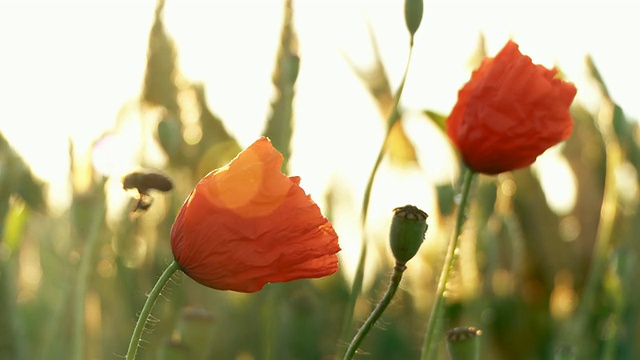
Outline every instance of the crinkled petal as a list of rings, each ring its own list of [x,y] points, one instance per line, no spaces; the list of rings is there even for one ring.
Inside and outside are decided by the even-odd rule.
[[[447,134],[460,151],[464,161],[472,170],[488,174],[495,174],[528,166],[548,148],[567,138],[571,133],[573,122],[569,113],[569,108],[576,94],[576,88],[571,84],[556,78],[557,70],[549,70],[540,65],[533,64],[530,58],[521,54],[516,43],[509,41],[501,51],[493,58],[485,59],[478,70],[474,71],[470,80],[459,92],[457,102],[447,120]]]
[[[241,153],[226,166],[210,173],[199,182],[183,206],[172,229],[172,248],[176,259],[186,273],[201,284],[217,289],[253,292],[261,289],[266,283],[327,276],[336,272],[338,268],[337,252],[339,251],[338,238],[331,224],[321,213],[319,208],[299,186],[300,178],[296,177],[289,178],[280,172],[282,157],[271,145],[269,139],[261,138]]]

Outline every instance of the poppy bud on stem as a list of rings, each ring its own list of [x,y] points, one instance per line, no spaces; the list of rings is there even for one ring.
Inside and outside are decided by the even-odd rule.
[[[405,13],[405,20],[407,28],[411,36],[411,44],[413,44],[413,38],[421,23],[422,18],[423,14],[423,0],[406,0],[404,9]]]
[[[367,217],[372,188],[375,177],[385,155],[391,132],[399,119],[399,104],[403,91],[412,57],[413,47],[413,36],[412,34],[406,65],[402,79],[394,95],[393,104],[387,118],[387,131],[384,140],[381,145],[375,162],[366,184],[363,198],[361,216],[361,223],[363,231],[367,222]],[[358,258],[350,295],[347,301],[340,339],[346,342],[348,340],[351,329],[353,325],[353,319],[354,311],[357,299],[361,292],[366,261],[367,249],[367,239],[363,236],[362,246]],[[417,31],[417,24],[415,27]]]
[[[348,360],[353,358],[357,349],[372,327],[382,314],[390,303],[396,292],[402,278],[403,273],[406,269],[406,262],[412,258],[417,252],[423,241],[427,226],[426,222],[427,214],[423,211],[416,207],[411,205],[408,205],[394,209],[394,215],[391,226],[390,237],[391,246],[396,262],[390,280],[388,288],[380,301],[350,343],[343,360]]]
[[[554,360],[573,360],[577,359],[575,350],[574,349],[571,345],[564,345],[557,348],[554,354]]]
[[[479,337],[482,333],[481,330],[474,327],[456,327],[446,332],[447,348],[451,360],[477,360],[479,356]]]
[[[423,241],[428,226],[426,222],[428,215],[423,211],[412,205],[405,205],[407,206],[395,208],[390,233],[390,243],[391,249],[395,258],[398,263],[403,265],[409,260],[415,256]]]

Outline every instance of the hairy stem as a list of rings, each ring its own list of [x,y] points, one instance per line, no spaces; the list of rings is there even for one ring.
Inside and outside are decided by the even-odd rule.
[[[131,360],[135,359],[141,337],[143,331],[149,316],[155,304],[158,297],[165,286],[172,276],[179,268],[178,262],[174,259],[164,271],[148,295],[147,299],[141,311],[132,335],[130,341],[126,357],[126,360]]]
[[[405,69],[402,80],[394,96],[394,103],[391,110],[388,115],[387,120],[388,125],[384,141],[381,146],[375,163],[368,179],[365,189],[361,211],[362,245],[360,251],[350,295],[346,306],[340,339],[345,342],[348,341],[350,332],[353,325],[353,319],[356,302],[361,292],[362,288],[368,243],[365,233],[365,228],[367,217],[373,182],[384,157],[388,139],[393,127],[399,119],[398,112],[399,103],[404,87],[413,51],[413,46],[411,44]]]
[[[444,293],[456,258],[456,250],[459,244],[459,239],[466,216],[466,210],[471,186],[475,173],[474,171],[467,170],[464,175],[460,204],[459,204],[455,227],[453,235],[448,246],[447,252],[438,283],[434,301],[430,315],[424,340],[422,351],[421,360],[434,359],[437,354],[435,350],[440,336],[436,336],[436,330],[439,326],[439,321],[442,315],[443,308],[445,297]]]
[[[405,264],[396,263],[387,289],[382,298],[363,325],[359,330],[351,342],[344,356],[343,360],[348,360],[352,359],[359,346],[377,320],[378,320],[390,303],[396,292],[402,278],[403,273],[406,269]]]

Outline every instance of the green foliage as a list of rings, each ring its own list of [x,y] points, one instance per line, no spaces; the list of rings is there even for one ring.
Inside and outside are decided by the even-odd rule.
[[[298,75],[300,63],[300,58],[298,54],[298,43],[297,36],[293,27],[293,17],[292,0],[287,0],[285,4],[285,9],[284,20],[281,32],[280,41],[276,62],[276,66],[271,80],[276,88],[276,96],[271,105],[272,111],[271,115],[267,121],[263,135],[270,138],[274,147],[283,155],[284,159],[282,167],[283,172],[287,173],[289,157],[291,157],[291,140],[293,132],[293,105],[295,93],[295,85]]]
[[[156,9],[154,22],[150,32],[149,39],[146,71],[142,95],[142,100],[146,103],[164,107],[171,116],[179,116],[181,111],[178,102],[178,89],[176,83],[176,78],[178,74],[176,63],[176,52],[175,45],[166,32],[162,17],[165,3],[164,0],[159,0]]]
[[[480,359],[634,359],[640,357],[640,304],[640,287],[634,285],[639,276],[640,195],[637,188],[640,175],[639,127],[612,98],[591,58],[587,64],[602,95],[602,108],[611,110],[609,118],[594,114],[578,104],[572,108],[574,131],[559,153],[575,176],[576,203],[566,214],[552,210],[538,174],[529,168],[494,177],[479,177],[473,192],[460,250],[448,290],[442,329],[471,325],[483,330]],[[154,203],[147,213],[131,214],[132,205],[106,213],[105,181],[89,167],[73,162],[69,174],[73,193],[70,207],[59,213],[46,213],[45,187],[0,133],[0,355],[0,359],[69,359],[75,351],[80,358],[110,359],[125,353],[136,318],[145,300],[145,295],[172,257],[168,244],[171,225],[184,198],[202,175],[232,158],[242,147],[207,103],[204,85],[178,78],[177,51],[162,20],[164,1],[159,1],[149,39],[147,65],[141,100],[147,108],[162,109],[145,136],[156,140],[168,160],[166,171],[177,184],[172,194],[151,193]],[[201,286],[184,276],[175,278],[162,293],[145,332],[138,359],[265,359],[268,352],[273,359],[327,359],[343,352],[347,345],[338,340],[350,289],[343,272],[329,278],[269,285],[261,292],[251,295],[215,291]],[[421,262],[423,273],[407,273],[406,282],[361,346],[356,358],[379,359],[418,359],[441,259],[441,249],[436,243],[425,256],[419,252],[412,262]],[[276,92],[264,131],[288,160],[292,152],[295,86],[300,62],[291,1],[287,1],[276,63],[272,79]],[[394,98],[376,43],[372,36],[376,59],[373,69],[356,70],[384,119],[390,113]],[[457,186],[447,183],[436,188],[440,213],[429,217],[429,231],[435,239],[447,238],[456,213]],[[388,284],[389,266],[368,270],[372,285],[365,289],[355,305],[355,323],[360,325]],[[398,121],[390,136],[387,152],[396,164],[416,164],[416,152]],[[603,233],[603,204],[614,203],[608,232]],[[444,132],[446,116],[427,110],[423,111]],[[186,139],[183,131],[187,123],[202,131],[199,138]],[[344,198],[332,196],[328,216],[336,216]],[[611,170],[611,143],[619,148],[619,163]],[[194,306],[207,316],[191,318],[184,309]],[[198,115],[196,121],[186,122],[186,109]],[[606,195],[613,175],[615,196]],[[485,51],[481,38],[476,64]],[[344,244],[358,240],[343,236]],[[447,358],[441,343],[440,359]],[[184,106],[178,98],[192,99]]]
[[[392,128],[385,144],[387,153],[391,161],[396,164],[403,165],[415,164],[417,160],[416,150],[402,127],[402,113],[400,109],[394,109],[394,98],[391,87],[381,55],[377,40],[371,28],[369,28],[371,43],[374,53],[374,63],[372,68],[368,69],[360,69],[348,59],[347,60],[355,73],[360,77],[373,99],[383,119],[387,119],[387,126],[391,125]]]
[[[34,176],[28,166],[24,161],[11,147],[9,143],[2,133],[0,133],[0,206],[3,210],[0,213],[4,218],[11,197],[16,196],[24,201],[28,207],[38,210],[44,210],[45,206],[44,193],[44,186],[43,182]]]
[[[28,166],[23,160],[11,147],[4,135],[0,132],[0,358],[7,358],[18,359],[25,356],[26,351],[24,339],[20,336],[23,330],[19,320],[15,302],[16,290],[13,278],[15,276],[16,252],[21,245],[25,222],[29,212],[24,209],[24,205],[37,210],[44,210],[45,206],[44,193],[44,184],[32,174]]]

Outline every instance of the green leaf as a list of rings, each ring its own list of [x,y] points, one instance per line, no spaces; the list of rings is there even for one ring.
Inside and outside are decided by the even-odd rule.
[[[291,150],[290,145],[293,132],[293,103],[295,95],[295,85],[298,75],[300,59],[298,53],[298,41],[297,36],[293,27],[293,18],[292,1],[288,0],[285,4],[285,13],[281,32],[280,45],[277,56],[276,65],[272,77],[272,81],[276,88],[277,93],[275,99],[271,105],[272,111],[265,128],[263,135],[269,138],[276,149],[281,152],[284,158],[282,169],[283,173],[287,173],[288,165],[288,161],[291,155]]]
[[[447,116],[437,112],[429,110],[424,110],[423,113],[425,115],[444,133],[446,133],[446,124]]]
[[[30,207],[34,209],[41,210],[46,207],[44,196],[44,183],[33,175],[29,167],[24,161],[12,148],[4,136],[0,133],[0,203],[8,204],[11,195],[16,195],[26,203]]]
[[[155,13],[155,18],[149,36],[146,71],[144,81],[142,97],[143,102],[150,104],[165,107],[168,112],[174,116],[179,116],[180,112],[180,108],[178,102],[178,89],[175,82],[177,71],[175,45],[166,32],[162,17],[164,5],[164,1],[158,1]]]
[[[609,92],[607,87],[599,71],[595,65],[593,58],[589,55],[587,55],[586,59],[586,64],[587,70],[589,74],[596,82],[604,97],[610,98]]]
[[[381,56],[377,41],[371,29],[369,29],[371,41],[375,57],[373,67],[369,69],[360,69],[348,59],[347,60],[351,67],[364,83],[372,97],[373,97],[380,112],[385,120],[393,109],[394,103],[390,84]],[[388,137],[386,146],[390,160],[396,164],[405,165],[417,162],[417,157],[415,148],[405,132],[401,122],[402,118],[402,113],[396,115],[400,117],[394,125]]]
[[[14,201],[9,207],[8,213],[7,213],[4,226],[3,241],[8,248],[11,253],[20,246],[22,235],[26,221],[30,213],[24,202],[20,201]]]

